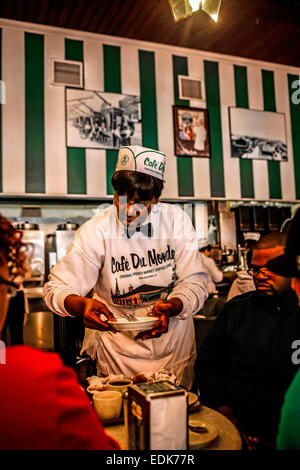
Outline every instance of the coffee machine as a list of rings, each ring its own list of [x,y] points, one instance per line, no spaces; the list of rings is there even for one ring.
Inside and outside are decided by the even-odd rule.
[[[68,248],[72,242],[76,231],[79,227],[80,226],[76,223],[67,222],[65,223],[59,224],[55,233],[56,235],[56,247],[57,261],[59,261],[66,253]]]
[[[83,319],[80,317],[63,317],[58,315],[54,315],[54,350],[60,354],[65,364],[75,367],[76,358],[79,354],[84,334],[84,328]],[[58,224],[55,233],[47,235],[48,268],[50,272],[52,268],[66,253],[80,224],[69,222],[70,221]]]
[[[27,244],[27,251],[29,262],[29,271],[26,276],[24,280],[24,284],[33,287],[39,287],[43,286],[45,277],[45,235],[44,231],[40,230],[38,224],[26,222],[15,224],[15,227],[23,232],[22,241]]]
[[[66,253],[68,248],[72,242],[76,231],[80,225],[76,223],[66,222],[64,223],[58,224],[55,233],[49,234],[47,236],[47,251],[48,255],[47,260],[47,270],[49,273],[52,268]]]
[[[53,350],[53,339],[52,316],[46,309],[43,299],[43,287],[45,279],[45,235],[44,231],[40,229],[38,224],[26,221],[14,223],[15,228],[22,231],[22,241],[26,244],[27,266],[27,271],[21,282],[22,288],[18,291],[15,297],[11,298],[10,303],[10,307],[13,311],[15,318],[22,319],[22,323],[10,322],[9,329],[11,344],[22,344],[47,350]],[[14,338],[19,338],[16,343]]]

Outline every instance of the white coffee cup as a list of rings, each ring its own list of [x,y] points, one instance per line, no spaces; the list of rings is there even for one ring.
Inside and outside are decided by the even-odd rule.
[[[108,390],[112,390],[119,391],[123,394],[126,390],[127,391],[129,385],[133,384],[133,380],[125,378],[120,378],[122,379],[112,379],[108,381],[106,385]]]
[[[122,403],[122,393],[118,391],[109,390],[105,391],[101,391],[93,394],[93,404],[98,416],[101,420],[105,420],[119,418],[121,413]]]

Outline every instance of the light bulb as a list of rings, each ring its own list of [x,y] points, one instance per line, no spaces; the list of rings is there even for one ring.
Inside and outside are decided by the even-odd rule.
[[[202,0],[198,1],[200,0],[189,0],[189,2],[193,12],[194,12],[200,9],[200,8],[202,1]]]
[[[216,22],[218,21],[218,14],[212,14],[210,15],[212,19]]]

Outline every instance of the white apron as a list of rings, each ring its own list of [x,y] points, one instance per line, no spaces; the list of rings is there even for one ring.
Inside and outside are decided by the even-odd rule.
[[[141,372],[156,372],[164,368],[174,374],[183,385],[190,389],[193,379],[193,368],[195,357],[195,336],[192,316],[200,310],[207,296],[206,286],[207,280],[197,248],[197,239],[189,217],[179,208],[174,205],[158,203],[151,212],[149,218],[154,229],[154,236],[149,238],[138,232],[129,239],[123,233],[116,239],[112,233],[112,226],[117,223],[115,206],[112,206],[92,218],[77,231],[73,242],[67,253],[52,270],[48,282],[44,288],[44,298],[49,308],[60,315],[69,315],[64,306],[64,300],[67,295],[74,294],[84,296],[94,287],[94,297],[105,304],[117,319],[120,311],[132,311],[133,306],[135,316],[146,316],[150,306],[156,302],[164,290],[170,291],[168,298],[177,297],[183,302],[183,309],[179,315],[170,319],[168,332],[157,338],[135,342],[134,337],[138,332],[120,332],[116,334],[87,329],[82,349],[98,361],[101,375],[122,374],[127,377],[132,377]]]

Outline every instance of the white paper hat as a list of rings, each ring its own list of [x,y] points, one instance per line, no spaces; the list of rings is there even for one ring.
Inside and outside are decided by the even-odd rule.
[[[260,234],[256,232],[244,232],[243,234],[244,240],[251,240],[258,241],[260,238]]]
[[[126,146],[119,149],[117,165],[115,171],[123,170],[127,170],[141,172],[157,178],[163,180],[165,165],[165,161],[166,157],[164,153],[152,149],[146,148],[139,146]]]

